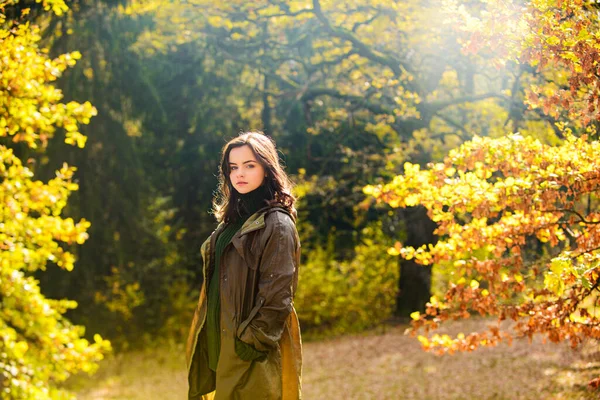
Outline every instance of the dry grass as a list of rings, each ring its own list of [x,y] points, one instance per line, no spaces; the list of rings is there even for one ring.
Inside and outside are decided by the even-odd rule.
[[[503,345],[474,352],[441,357],[423,352],[415,339],[403,335],[405,326],[389,327],[385,333],[376,332],[305,344],[303,386],[305,400],[319,399],[338,400],[361,399],[417,399],[421,400],[472,399],[600,399],[600,392],[592,392],[584,385],[588,380],[600,374],[600,358],[596,354],[597,344],[589,343],[578,351],[573,351],[562,345],[545,344],[539,339],[530,344],[525,340],[516,340],[512,346]],[[78,398],[87,400],[114,399],[124,400],[185,399],[187,388],[183,348],[174,347],[170,350],[163,349],[120,355],[104,362],[99,372],[92,378],[76,377],[67,384],[79,393]],[[466,332],[486,324],[482,319],[451,324],[445,329],[449,332]]]

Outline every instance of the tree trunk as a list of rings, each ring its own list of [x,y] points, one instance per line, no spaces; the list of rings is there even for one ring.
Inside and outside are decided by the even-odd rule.
[[[399,266],[400,270],[399,289],[396,305],[396,315],[400,317],[408,317],[413,311],[425,311],[425,304],[429,301],[431,294],[431,276],[432,270],[431,266],[425,266],[418,264],[413,260],[405,260],[400,257]],[[426,213],[426,209],[422,207],[409,207],[401,211],[405,224],[407,235],[407,239],[404,245],[418,247],[424,244],[434,243],[438,240],[433,233],[437,225],[430,220]]]

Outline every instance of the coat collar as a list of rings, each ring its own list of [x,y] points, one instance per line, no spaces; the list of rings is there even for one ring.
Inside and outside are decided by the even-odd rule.
[[[266,226],[265,220],[267,213],[278,210],[288,213],[285,209],[279,206],[267,206],[258,210],[247,219],[238,232],[232,237],[231,242],[241,257],[245,260],[245,249],[247,250],[245,235],[251,232],[262,229]],[[225,225],[222,221],[217,227],[211,239],[211,249],[215,249],[215,244],[216,238],[224,228]]]
[[[246,253],[245,248],[247,251],[246,240],[245,235],[251,232],[259,230],[265,228],[265,218],[268,212],[270,207],[265,207],[252,214],[248,219],[242,226],[239,231],[235,234],[231,240],[231,242],[235,248],[242,259],[246,260]]]
[[[247,219],[242,226],[236,235],[234,235],[234,238],[238,238],[246,234],[256,230],[261,229],[265,227],[265,218],[269,211],[274,211],[275,209],[283,211],[287,213],[287,211],[281,207],[277,206],[267,206],[258,210]],[[221,232],[225,225],[222,221],[215,230],[214,235],[215,237]]]
[[[250,232],[260,229],[264,228],[265,224],[265,217],[269,208],[268,206],[260,209],[249,217],[240,229],[238,234],[234,237],[240,237]]]
[[[243,224],[238,233],[234,235],[231,241],[234,246],[241,257],[246,261],[246,254],[248,247],[246,244],[246,239],[245,235],[251,232],[259,230],[264,228],[266,224],[265,219],[268,213],[277,210],[288,212],[284,209],[277,206],[266,206],[259,210],[248,218],[248,220]]]
[[[266,206],[258,210],[248,218],[237,233],[232,237],[231,242],[241,257],[245,260],[244,248],[245,248],[245,234],[261,229],[265,227],[265,217],[270,207]],[[210,247],[211,253],[214,253],[216,239],[225,227],[225,223],[221,221],[209,239],[211,244]]]

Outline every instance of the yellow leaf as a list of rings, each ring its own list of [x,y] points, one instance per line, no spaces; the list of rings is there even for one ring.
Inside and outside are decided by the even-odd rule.
[[[409,194],[404,200],[404,204],[409,207],[415,206],[419,204],[420,202],[420,198],[418,195],[414,194]]]
[[[394,247],[390,247],[389,249],[388,247],[387,253],[392,256],[397,256],[401,253]]]

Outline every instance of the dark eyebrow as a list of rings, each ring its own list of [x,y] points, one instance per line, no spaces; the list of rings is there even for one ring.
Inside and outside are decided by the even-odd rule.
[[[249,160],[242,163],[245,164],[253,162],[257,162],[254,160]],[[236,163],[230,162],[229,165],[237,165]]]

